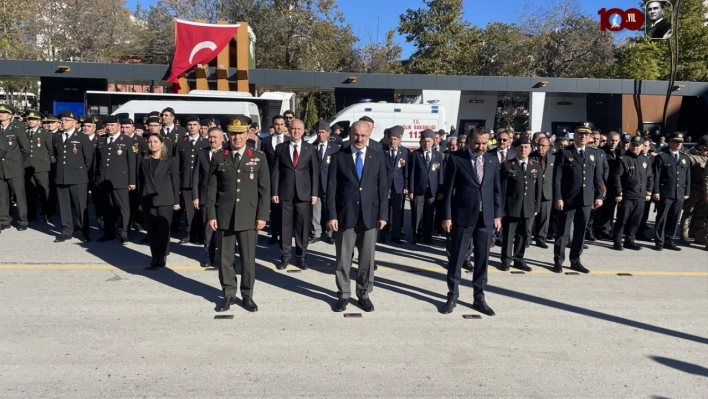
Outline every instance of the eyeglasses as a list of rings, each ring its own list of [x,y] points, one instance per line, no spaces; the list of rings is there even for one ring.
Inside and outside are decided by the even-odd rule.
[[[292,120],[290,119],[295,119],[291,116],[286,116],[285,119]]]
[[[506,142],[510,140],[507,139],[499,139],[500,142]]]

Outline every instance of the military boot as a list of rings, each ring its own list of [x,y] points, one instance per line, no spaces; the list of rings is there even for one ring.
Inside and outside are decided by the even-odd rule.
[[[683,227],[683,225],[681,229],[680,242],[685,245],[690,245],[691,243],[689,237],[689,226]]]
[[[704,230],[696,230],[695,233],[695,242],[700,245],[708,245],[708,241],[706,238],[706,231]]]

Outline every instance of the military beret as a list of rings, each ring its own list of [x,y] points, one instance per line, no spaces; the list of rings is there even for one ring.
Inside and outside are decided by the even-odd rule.
[[[671,141],[682,142],[684,141],[683,135],[679,132],[673,132],[675,133],[671,133],[667,138],[667,141]]]
[[[708,146],[708,135],[704,135],[698,140],[697,145],[697,146],[701,146],[706,145]]]
[[[130,118],[124,118],[120,120],[120,124],[123,125],[123,124],[134,125],[134,121]]]
[[[81,120],[81,124],[91,123],[96,124],[99,120],[97,117],[93,116],[91,117],[84,117],[82,122]]]
[[[389,128],[389,137],[395,137],[401,139],[404,132],[404,128],[403,127],[399,125],[392,126],[394,127]]]
[[[75,121],[76,117],[75,114],[71,111],[63,111],[59,113],[58,118],[59,119],[67,118],[74,119]]]
[[[112,123],[119,123],[120,121],[118,116],[114,115],[109,115],[103,120],[103,124]]]
[[[514,141],[513,146],[516,147],[526,144],[530,145],[531,143],[527,136],[523,136],[518,139]]]
[[[43,122],[51,123],[58,122],[59,122],[59,120],[57,116],[52,114],[47,114],[43,120]]]
[[[162,120],[160,117],[156,116],[151,116],[147,119],[146,123],[148,124],[153,123],[162,124]]]
[[[134,125],[136,130],[145,130],[145,128],[143,124],[141,123],[135,123]]]
[[[41,113],[37,111],[31,110],[32,111],[28,111],[25,116],[26,119],[37,119],[41,120],[45,117]]]
[[[95,124],[95,127],[97,131],[105,129],[102,121],[98,120]]]
[[[190,122],[195,122],[199,123],[200,121],[199,117],[196,115],[188,115],[190,116],[186,117],[184,121],[185,125]]]
[[[209,126],[210,122],[210,119],[206,118],[207,119],[201,119],[200,122],[200,126]]]
[[[172,114],[173,115],[175,115],[175,112],[173,108],[171,107],[167,107],[162,110],[162,113],[168,112]]]
[[[435,134],[436,133],[432,130],[430,129],[426,129],[421,132],[421,138],[424,139],[430,138],[434,140]]]
[[[8,113],[13,114],[15,113],[15,109],[9,105],[5,104],[0,104],[0,113]]]
[[[319,120],[315,125],[314,127],[316,131],[324,130],[325,131],[331,132],[331,129],[330,124],[323,120]]]
[[[640,136],[634,136],[633,138],[632,136],[631,143],[634,144],[638,144],[643,145],[644,143],[644,139]]]
[[[574,132],[585,133],[589,134],[595,129],[593,124],[590,122],[584,121],[586,122],[578,122],[573,130]]]
[[[252,121],[251,118],[241,114],[236,115],[230,115],[225,118],[226,130],[230,133],[242,133],[247,131],[248,127]]]

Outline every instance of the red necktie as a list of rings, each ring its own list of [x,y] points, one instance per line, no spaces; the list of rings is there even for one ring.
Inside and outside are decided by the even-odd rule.
[[[294,144],[293,159],[292,159],[294,168],[295,166],[296,168],[298,163],[299,157],[297,148],[297,144]]]
[[[506,156],[506,152],[502,151],[501,157],[501,161],[502,163],[506,162],[507,158]]]

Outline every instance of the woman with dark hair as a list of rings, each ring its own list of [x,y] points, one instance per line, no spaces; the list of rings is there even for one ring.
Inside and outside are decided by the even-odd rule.
[[[148,237],[152,259],[150,267],[146,267],[146,270],[156,270],[166,265],[166,257],[169,253],[170,233],[170,226],[173,211],[180,209],[179,204],[179,174],[176,159],[169,155],[162,136],[154,133],[147,138],[148,154],[140,160],[138,171],[138,186],[141,208],[145,216]]]

